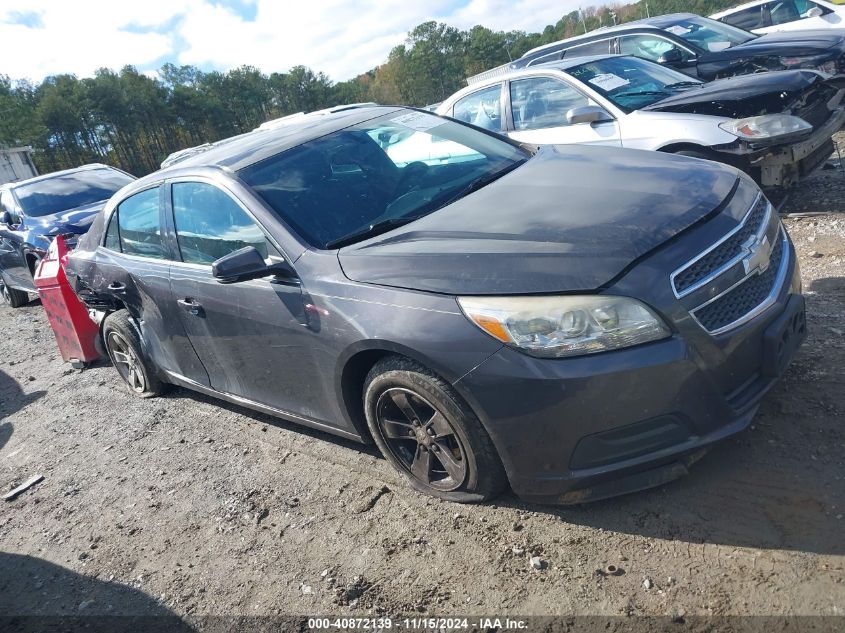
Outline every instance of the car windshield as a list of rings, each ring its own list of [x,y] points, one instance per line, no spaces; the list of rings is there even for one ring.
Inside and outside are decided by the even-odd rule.
[[[567,70],[569,74],[608,99],[624,111],[629,112],[651,105],[681,91],[698,88],[702,83],[679,72],[640,58],[626,56],[604,58],[579,65]]]
[[[104,167],[95,169],[87,169],[60,175],[15,187],[14,192],[25,215],[32,217],[42,217],[66,211],[109,199],[116,191],[133,181],[132,177],[117,170]]]
[[[677,36],[702,50],[710,52],[716,52],[730,48],[735,45],[742,44],[756,38],[757,36],[741,29],[718,21],[699,17],[689,17],[663,28],[664,30]]]
[[[240,170],[238,174],[278,215],[310,244],[319,248],[334,248],[357,241],[414,220],[458,199],[522,164],[531,155],[519,146],[466,125],[425,112],[405,110],[391,113],[315,139]]]

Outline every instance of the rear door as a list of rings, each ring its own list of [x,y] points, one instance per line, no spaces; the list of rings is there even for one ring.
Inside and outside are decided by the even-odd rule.
[[[202,365],[193,350],[172,301],[169,276],[171,263],[174,255],[164,233],[163,184],[147,188],[124,199],[109,217],[104,240],[97,252],[98,292],[110,295],[122,302],[138,321],[147,351],[160,369],[189,377],[196,382],[207,385],[208,378]]]
[[[217,259],[246,246],[254,246],[266,260],[282,257],[281,250],[240,200],[215,181],[193,178],[169,183],[169,217],[180,253],[180,261],[173,263],[170,279],[173,301],[193,347],[207,371],[213,389],[284,411],[312,418],[318,408],[319,390],[301,387],[318,384],[312,349],[305,334],[306,322],[301,288],[297,280],[281,281],[271,277],[233,284],[221,284],[213,277],[211,265]]]
[[[598,104],[583,92],[559,78],[548,76],[539,76],[509,81],[508,136],[518,141],[536,144],[590,144],[622,146],[618,123],[614,120],[606,122],[570,124],[566,117],[570,109]]]

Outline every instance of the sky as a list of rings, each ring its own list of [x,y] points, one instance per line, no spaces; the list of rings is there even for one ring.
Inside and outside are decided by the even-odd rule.
[[[326,73],[335,81],[347,80],[384,62],[390,50],[405,40],[408,31],[420,23],[431,19],[464,29],[480,24],[496,30],[538,31],[585,3],[577,0],[333,0],[19,0],[0,0],[0,73],[15,79],[29,79],[37,82],[49,75],[68,73],[85,78],[101,67],[116,69],[128,64],[150,74],[167,62],[197,66],[204,70],[226,70],[246,64],[256,66],[265,73],[282,72],[301,64]]]

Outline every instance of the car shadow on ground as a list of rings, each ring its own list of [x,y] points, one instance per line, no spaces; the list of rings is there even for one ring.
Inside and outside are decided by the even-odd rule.
[[[507,505],[559,517],[562,521],[651,538],[736,547],[799,551],[831,555],[845,555],[845,470],[841,458],[845,437],[842,425],[842,378],[827,376],[824,380],[812,376],[818,365],[836,366],[837,348],[828,342],[829,334],[817,330],[830,329],[829,324],[816,324],[813,347],[806,344],[784,376],[765,397],[749,429],[714,447],[702,460],[692,466],[688,475],[656,489],[577,506],[547,506],[524,503],[512,495],[502,501]],[[845,277],[818,279],[808,289],[824,296],[826,314],[845,315]]]
[[[0,420],[20,410],[45,395],[46,391],[37,391],[28,394],[24,393],[19,383],[13,378],[0,369]]]
[[[63,567],[32,556],[0,552],[0,631],[69,631],[74,630],[120,632],[145,631],[186,633],[195,630],[154,598],[133,587],[82,575]]]

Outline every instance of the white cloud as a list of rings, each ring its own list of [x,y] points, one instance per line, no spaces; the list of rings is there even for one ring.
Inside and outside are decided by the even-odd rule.
[[[130,63],[145,71],[164,61],[225,70],[245,64],[253,65],[265,72],[284,71],[299,63],[324,72],[336,80],[345,80],[383,63],[392,47],[404,42],[408,30],[431,18],[465,29],[479,23],[497,30],[539,30],[578,6],[578,0],[471,0],[456,7],[456,0],[430,0],[424,4],[401,0],[381,0],[375,3],[358,0],[320,0],[298,3],[269,0],[254,0],[255,20],[245,20],[233,10],[207,0],[147,0],[139,2],[44,0],[5,0],[0,15],[0,72],[16,78],[27,77],[38,80],[49,74],[66,73],[89,76],[99,67],[119,68]],[[37,14],[38,20],[31,26],[7,23],[16,14]]]

